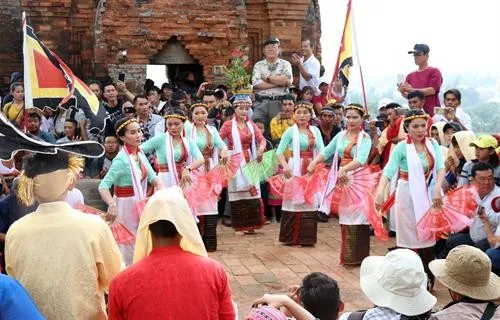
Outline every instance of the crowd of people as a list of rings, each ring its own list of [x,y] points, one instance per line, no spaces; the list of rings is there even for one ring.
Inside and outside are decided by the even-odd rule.
[[[149,79],[141,92],[131,92],[123,81],[87,82],[106,112],[105,127],[95,129],[80,109],[36,110],[25,105],[22,73],[12,73],[11,92],[2,99],[2,120],[26,135],[26,139],[56,146],[64,144],[68,149],[52,154],[15,150],[13,158],[0,165],[3,197],[0,201],[0,236],[3,269],[10,277],[0,276],[0,290],[4,290],[2,318],[48,319],[235,319],[237,312],[224,268],[206,254],[217,250],[217,222],[247,236],[269,223],[280,223],[279,241],[285,245],[314,246],[317,242],[317,225],[337,216],[341,229],[341,265],[361,265],[360,288],[375,307],[364,311],[342,313],[344,307],[336,280],[317,271],[305,277],[300,285],[284,295],[265,295],[256,301],[248,319],[420,319],[495,319],[500,316],[493,301],[500,298],[500,189],[499,135],[474,133],[470,116],[461,108],[461,91],[451,88],[442,93],[442,76],[438,68],[428,66],[429,46],[417,43],[410,51],[418,68],[396,84],[408,107],[384,98],[378,105],[378,116],[369,116],[365,107],[352,101],[340,77],[330,86],[320,80],[320,63],[313,54],[314,42],[303,40],[301,55],[294,54],[290,62],[280,58],[280,40],[272,38],[264,42],[264,59],[254,65],[251,79],[252,91],[238,90],[224,84],[203,83],[197,88],[192,85],[175,87],[166,82],[159,88]],[[453,207],[477,205],[467,227],[445,234],[433,232],[432,237],[422,238],[418,223],[432,211],[443,213],[448,203],[445,195],[464,189],[470,190]],[[80,213],[86,201],[75,185],[80,178],[100,179],[98,191],[108,210],[98,216]],[[373,234],[379,238],[396,237],[396,246],[384,257],[370,256],[370,238]],[[431,294],[436,279],[449,289],[453,301],[442,310],[435,313],[436,298]],[[245,169],[248,164],[275,168],[273,176],[257,182]],[[102,155],[85,154],[80,145],[102,145]],[[299,70],[298,87],[293,86],[292,64]],[[204,181],[208,181],[201,196],[192,190]],[[355,200],[349,192],[354,183],[361,184]],[[231,176],[213,177],[213,173],[230,172]],[[133,241],[122,239],[129,234]]]

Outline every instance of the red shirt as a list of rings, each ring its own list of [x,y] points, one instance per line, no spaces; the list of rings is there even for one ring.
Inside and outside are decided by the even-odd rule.
[[[313,97],[312,102],[314,104],[320,103],[324,108],[327,103],[328,102],[326,98],[327,97],[325,97],[320,94],[321,95],[315,96]]]
[[[117,275],[110,284],[109,303],[109,319],[148,319],[177,320],[210,319],[235,320],[234,308],[231,299],[231,294],[226,273],[219,263],[209,258],[198,256],[182,250],[178,245],[154,249],[150,255],[137,263],[132,265]]]
[[[434,107],[440,107],[439,94],[440,88],[442,84],[443,80],[442,76],[439,69],[432,67],[428,67],[421,71],[415,71],[407,75],[406,80],[412,87],[416,90],[424,88],[431,87],[435,89],[435,95],[426,96],[425,98],[424,111],[432,117],[434,114]]]

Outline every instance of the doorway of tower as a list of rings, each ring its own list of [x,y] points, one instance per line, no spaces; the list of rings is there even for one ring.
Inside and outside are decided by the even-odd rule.
[[[168,78],[168,82],[172,84],[175,88],[180,88],[190,94],[195,94],[200,84],[204,81],[203,74],[203,66],[199,64],[199,62],[191,56],[184,46],[176,37],[169,39],[161,51],[151,60],[151,64],[166,66],[166,74]]]

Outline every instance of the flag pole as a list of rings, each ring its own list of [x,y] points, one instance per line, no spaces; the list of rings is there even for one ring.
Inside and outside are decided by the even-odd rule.
[[[33,105],[32,96],[32,92],[30,74],[31,74],[30,70],[30,66],[28,58],[27,29],[27,25],[26,14],[24,10],[22,13],[23,44],[23,74],[24,96],[24,127],[25,131],[27,127],[28,113],[26,109]]]
[[[348,0],[346,15],[342,34],[338,54],[333,75],[332,74],[332,79],[329,85],[327,99],[330,100],[332,87],[336,78],[338,77],[339,69],[340,58],[344,45],[344,39],[348,22],[349,15],[351,11],[351,4],[352,0]]]
[[[359,53],[357,41],[356,25],[355,20],[354,10],[350,9],[352,10],[352,30],[353,46],[353,50],[356,56],[356,60],[358,64],[359,69],[363,96],[365,113],[367,116],[368,112],[368,108],[366,92],[365,88],[363,75],[360,58],[359,57]],[[351,0],[348,1],[351,2]]]

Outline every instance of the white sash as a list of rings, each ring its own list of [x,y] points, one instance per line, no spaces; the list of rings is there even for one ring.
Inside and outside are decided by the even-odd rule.
[[[421,160],[418,156],[416,149],[413,143],[408,143],[407,141],[406,146],[408,168],[408,183],[410,190],[416,222],[418,222],[424,214],[428,211],[431,206],[431,201],[429,196],[426,178]],[[426,138],[425,141],[425,146],[430,153],[434,160],[433,173],[433,179],[436,179],[436,159],[432,143],[430,139]]]
[[[218,151],[216,147],[215,146],[215,134],[212,130],[211,132],[209,125],[205,125],[205,127],[207,131],[211,136],[213,148],[212,155],[209,161],[209,168],[205,168],[207,169],[207,171],[215,167],[218,163]],[[196,125],[193,124],[193,127],[191,131],[191,138],[196,144],[197,140],[197,130]],[[201,153],[202,152],[204,151],[200,149]]]
[[[236,119],[234,118],[230,121],[232,121],[232,130],[233,150],[233,154],[242,153],[242,160],[235,176],[236,182],[236,191],[244,191],[248,190],[251,186],[244,174],[242,168],[246,163],[245,157],[243,153],[239,132]],[[256,149],[255,134],[253,126],[250,120],[245,123],[252,135],[251,150],[250,160],[255,159],[257,154]]]
[[[335,187],[337,180],[339,151],[342,141],[345,137],[347,133],[347,129],[337,134],[340,135],[337,141],[334,157],[328,179],[327,184],[321,201],[322,205],[326,199],[331,193]],[[358,153],[361,143],[363,137],[365,132],[361,130],[358,135],[356,145],[355,154],[353,159],[355,159]]]
[[[301,170],[302,164],[302,160],[300,156],[300,132],[296,123],[292,127],[293,132],[292,149],[292,157],[289,162],[291,165],[291,171],[294,176],[301,176],[302,174]],[[317,154],[317,146],[316,142],[313,151],[313,160]],[[309,128],[315,139],[316,141],[316,137],[313,131]]]
[[[126,145],[120,152],[123,152],[128,160],[131,171],[132,181],[132,185],[134,192],[134,200],[139,201],[145,199],[147,191],[147,177],[145,177],[141,183],[142,174],[141,170],[137,168],[135,161],[132,156],[132,154],[128,153]],[[142,151],[138,151],[137,154],[140,168],[143,160],[141,157]]]
[[[168,169],[168,174],[171,186],[179,184],[179,180],[177,171],[175,163],[173,141],[172,137],[167,131],[166,136],[166,154]],[[187,158],[187,166],[192,162],[192,157],[189,151],[189,145],[188,140],[184,137],[182,137],[182,142],[187,152],[188,157]]]

